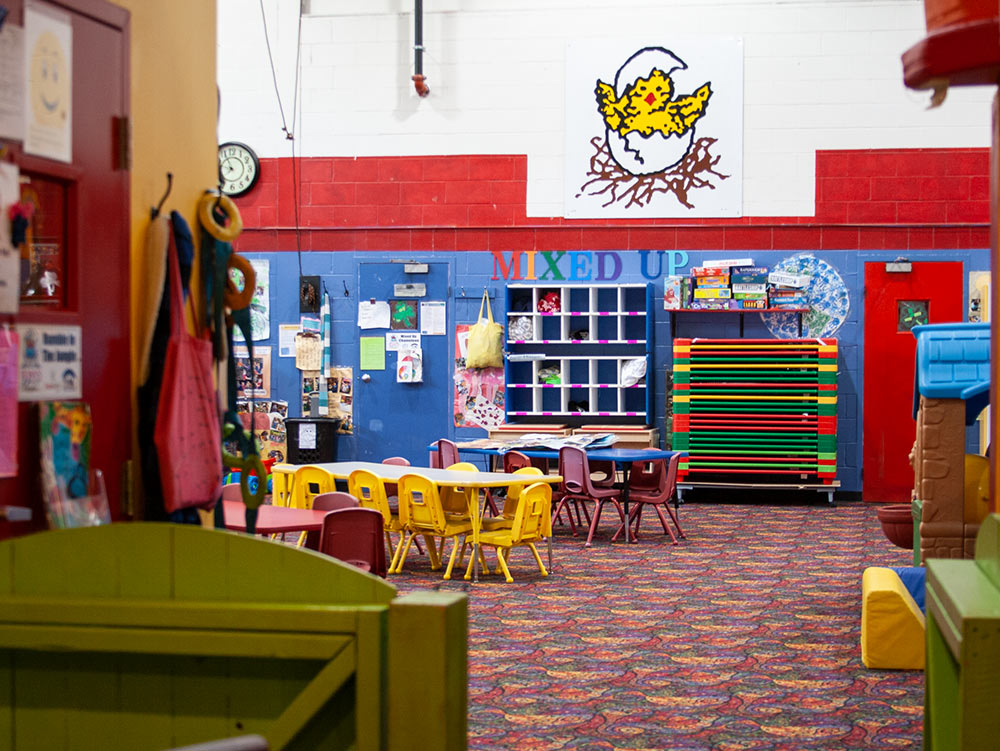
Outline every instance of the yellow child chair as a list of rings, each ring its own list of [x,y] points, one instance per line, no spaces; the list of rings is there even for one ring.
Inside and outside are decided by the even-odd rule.
[[[349,492],[358,499],[362,507],[375,509],[382,514],[386,541],[393,554],[387,573],[393,573],[402,549],[405,536],[405,528],[398,514],[394,514],[390,507],[386,493],[384,481],[371,472],[359,469],[351,473],[348,480]],[[392,542],[391,534],[396,532],[400,534],[399,542],[394,546]],[[428,540],[428,545],[433,544],[433,540]]]
[[[542,540],[550,529],[551,499],[551,488],[547,483],[537,482],[527,487],[520,493],[514,520],[511,529],[500,529],[481,532],[479,536],[479,546],[491,546],[496,549],[499,567],[508,583],[513,582],[506,560],[512,547],[526,544],[531,549],[542,576],[549,576],[534,544]],[[471,579],[473,564],[471,559],[465,574],[465,579]]]
[[[474,488],[450,487],[442,487],[439,491],[443,507],[448,515],[470,516],[473,501],[478,502],[478,489]],[[447,470],[471,472],[479,472],[478,466],[468,462],[459,462],[446,466]]]
[[[325,470],[309,465],[304,465],[297,469],[294,476],[293,493],[291,499],[291,506],[295,508],[311,509],[315,496],[336,490],[334,480]],[[307,532],[301,532],[297,544],[300,547],[305,543]]]
[[[305,465],[296,469],[293,490],[292,507],[296,508],[311,509],[313,500],[320,493],[332,492],[336,489],[332,477],[324,470],[318,467],[310,465]]]
[[[523,483],[513,483],[508,488],[505,503],[501,515],[491,518],[482,520],[481,530],[491,531],[499,529],[508,529],[512,527],[518,505],[519,496],[530,479]],[[543,470],[533,466],[527,466],[515,470],[512,474],[520,475],[543,476]]]
[[[442,550],[445,539],[452,538],[454,542],[450,559],[443,579],[450,580],[459,546],[459,535],[463,542],[472,529],[472,520],[468,517],[461,518],[446,513],[436,484],[428,478],[415,474],[404,474],[398,482],[400,509],[400,520],[404,528],[405,543],[394,573],[400,573],[415,535],[422,535],[426,538],[441,537]],[[441,566],[440,556],[432,540],[428,539],[428,550],[433,570],[439,570]]]
[[[282,472],[275,472],[270,475],[272,484],[272,505],[286,507],[291,505],[291,491],[294,484],[293,478],[290,473]]]

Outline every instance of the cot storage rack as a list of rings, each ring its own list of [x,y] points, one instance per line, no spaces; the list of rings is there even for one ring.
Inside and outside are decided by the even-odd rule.
[[[673,380],[673,449],[689,452],[679,465],[678,484],[726,487],[783,486],[793,488],[816,488],[832,494],[836,473],[837,343],[836,339],[706,339],[674,339]]]

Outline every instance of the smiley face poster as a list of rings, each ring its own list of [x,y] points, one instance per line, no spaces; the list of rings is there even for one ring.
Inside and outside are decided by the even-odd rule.
[[[742,216],[743,47],[740,39],[732,37],[672,37],[643,42],[597,40],[569,44],[566,59],[566,146],[564,194],[564,216],[574,218],[730,217]]]
[[[25,66],[28,76],[25,111],[26,120],[24,150],[28,153],[66,162],[72,162],[72,31],[68,15],[41,4],[30,3],[25,6]]]

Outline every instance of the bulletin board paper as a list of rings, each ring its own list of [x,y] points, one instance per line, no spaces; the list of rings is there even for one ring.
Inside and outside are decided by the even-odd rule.
[[[269,295],[269,260],[252,259],[250,263],[255,273],[255,289],[250,304],[251,334],[254,342],[270,339],[270,327],[269,312],[270,308]],[[239,279],[238,289],[242,291],[242,275],[232,268],[229,273],[234,280]],[[234,341],[245,341],[242,333],[237,326],[234,330]]]
[[[504,367],[473,369],[463,368],[469,324],[458,324],[456,328],[454,423],[456,427],[480,427],[490,429],[504,423],[505,402]]]
[[[81,357],[81,327],[25,324],[18,324],[16,328],[20,341],[19,371],[19,401],[74,400],[82,398]]]
[[[279,332],[279,347],[278,356],[282,358],[296,357],[295,339],[300,330],[298,324],[279,324],[278,328]]]
[[[397,352],[409,348],[421,349],[421,334],[414,332],[387,332],[385,336],[386,342],[386,351]]]
[[[377,337],[360,337],[360,366],[361,370],[385,370],[385,341],[383,337],[379,336]]]
[[[254,346],[253,361],[251,365],[248,348],[244,346],[234,346],[232,354],[236,362],[237,398],[270,398],[271,358],[271,347]]]
[[[322,367],[323,347],[322,340],[316,335],[298,334],[295,338],[295,346],[296,368],[305,371],[319,371]]]
[[[338,429],[338,434],[352,434],[354,421],[353,408],[353,368],[335,366],[330,368],[330,374],[327,380],[329,399],[330,417],[343,420]]]
[[[446,303],[443,301],[421,301],[419,314],[420,324],[420,333],[426,335],[446,335]]]
[[[390,307],[388,302],[384,300],[367,300],[359,302],[358,311],[358,325],[361,329],[384,328],[390,328]]]

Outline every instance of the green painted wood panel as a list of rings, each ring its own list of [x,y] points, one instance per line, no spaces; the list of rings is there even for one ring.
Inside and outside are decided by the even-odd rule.
[[[51,532],[0,542],[0,747],[20,751],[106,748],[159,749],[249,733],[280,734],[288,751],[323,748],[369,751],[394,748],[388,728],[392,695],[402,696],[392,659],[401,660],[400,675],[410,675],[405,694],[427,677],[425,660],[433,660],[430,678],[433,711],[425,715],[429,733],[396,734],[401,748],[465,749],[466,677],[466,599],[462,594],[424,593],[394,600],[395,588],[378,578],[318,554],[239,534],[160,524],[121,524],[98,528]],[[389,621],[411,645],[390,655]],[[399,604],[394,622],[388,613]]]

